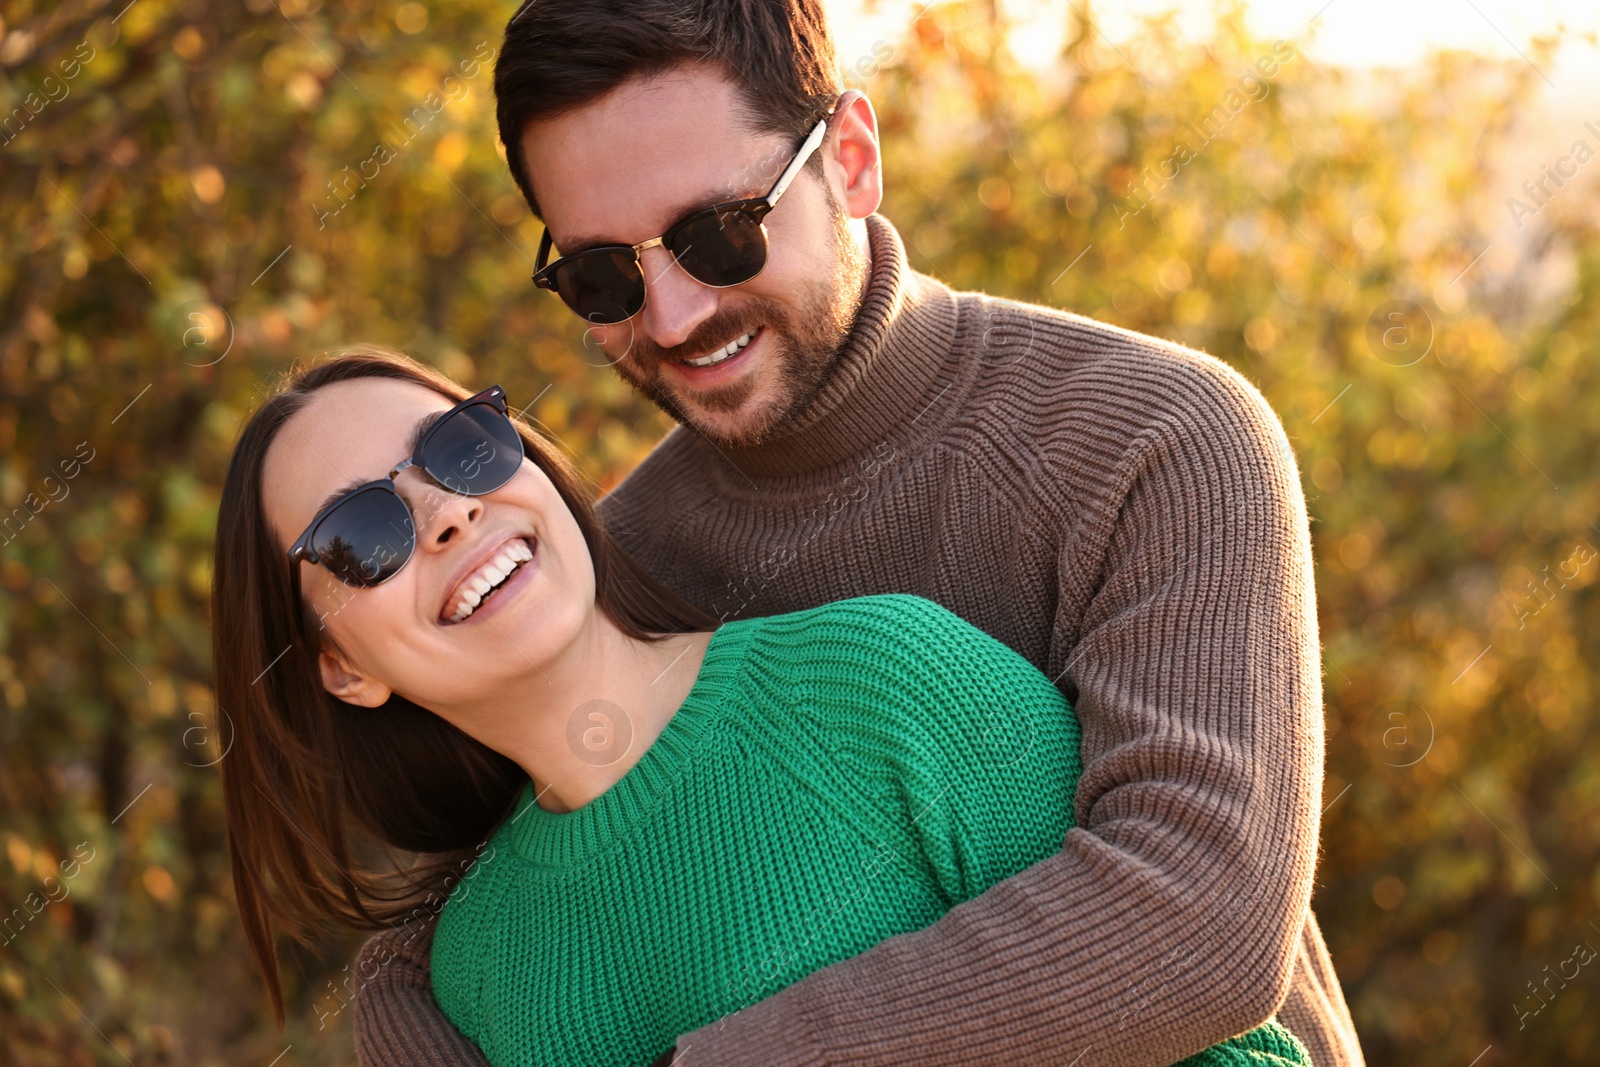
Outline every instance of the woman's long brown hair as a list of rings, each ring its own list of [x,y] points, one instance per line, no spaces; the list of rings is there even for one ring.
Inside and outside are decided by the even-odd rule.
[[[290,604],[289,563],[266,521],[262,492],[263,461],[277,433],[317,390],[333,382],[374,377],[415,382],[456,403],[471,392],[429,367],[387,349],[362,345],[320,363],[292,370],[250,417],[234,451],[220,501],[212,596],[214,669],[217,704],[232,727],[231,743],[220,763],[230,861],[237,903],[250,950],[265,980],[278,1024],[285,1018],[274,925],[308,947],[320,927],[378,929],[437,908],[512,806],[527,777],[518,765],[397,694],[378,710],[352,706],[324,691],[318,669],[315,619],[300,638],[295,616],[304,606]],[[716,628],[714,618],[675,595],[626,554],[600,523],[578,473],[552,444],[517,420],[525,452],[551,480],[583,532],[593,559],[597,606],[624,632],[640,640]],[[374,842],[421,855],[400,871],[364,869],[353,853],[370,854]]]

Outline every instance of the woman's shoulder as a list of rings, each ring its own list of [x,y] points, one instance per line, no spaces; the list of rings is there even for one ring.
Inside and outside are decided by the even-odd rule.
[[[790,613],[747,621],[756,624],[755,641],[769,653],[759,658],[789,674],[796,686],[830,688],[842,699],[879,708],[899,704],[925,705],[928,700],[952,689],[1044,692],[1055,687],[1021,655],[942,605],[914,594],[890,593],[849,598]]]
[[[886,630],[893,633],[908,632],[913,635],[925,630],[977,629],[944,606],[922,596],[906,593],[884,593],[841,599],[810,608],[749,621],[784,632],[824,632],[837,627],[849,632],[875,633]]]
[[[851,598],[763,620],[758,652],[750,661],[756,689],[771,695],[770,708],[780,708],[791,731],[798,721],[809,724],[809,736],[841,762],[858,782],[929,784],[953,779],[987,789],[1011,774],[1078,774],[1079,728],[1069,702],[1051,680],[1016,651],[936,602],[914,595],[890,594]]]
[[[1000,644],[940,604],[915,594],[888,593],[847,598],[788,613],[744,620],[732,625],[746,628],[760,643],[788,646],[791,663],[801,664],[817,658],[830,663],[851,655],[862,656],[881,666],[906,655],[927,654],[947,645],[951,640]]]

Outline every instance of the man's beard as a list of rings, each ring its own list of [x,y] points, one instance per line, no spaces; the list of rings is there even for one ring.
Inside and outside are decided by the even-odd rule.
[[[850,236],[847,217],[828,189],[835,266],[830,278],[821,279],[798,295],[794,315],[769,298],[753,297],[713,314],[685,343],[666,350],[636,331],[628,354],[616,363],[617,371],[637,390],[673,418],[721,447],[750,446],[766,439],[802,413],[818,395],[832,373],[855,318],[868,268],[867,260]],[[758,385],[752,374],[724,386],[696,392],[692,404],[683,402],[661,373],[663,363],[682,357],[698,358],[759,327],[763,327],[765,353],[762,358],[772,362],[777,373],[772,399],[766,409],[731,434],[707,422],[698,412],[732,413],[745,405]]]

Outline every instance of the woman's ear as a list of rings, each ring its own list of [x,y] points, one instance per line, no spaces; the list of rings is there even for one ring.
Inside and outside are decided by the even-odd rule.
[[[392,693],[392,689],[362,674],[350,665],[340,652],[325,647],[320,651],[318,663],[323,684],[326,691],[347,703],[370,708],[376,708],[386,703]]]

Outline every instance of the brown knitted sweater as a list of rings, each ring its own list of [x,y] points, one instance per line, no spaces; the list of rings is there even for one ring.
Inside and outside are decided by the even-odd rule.
[[[873,261],[866,295],[838,365],[816,402],[781,437],[750,448],[720,450],[679,426],[599,507],[623,544],[674,589],[725,618],[788,612],[851,596],[903,591],[931,598],[1018,650],[1060,685],[1081,719],[1083,772],[1062,851],[955,908],[927,929],[893,938],[678,1040],[687,1067],[921,1067],[977,1064],[1163,1067],[1277,1015],[1323,1067],[1363,1063],[1350,1016],[1310,906],[1317,847],[1323,750],[1320,666],[1308,524],[1296,462],[1280,423],[1256,387],[1214,357],[1055,310],[954,290],[909,269],[898,232],[877,214],[867,219]],[[484,1063],[434,1005],[427,967],[431,925],[409,940],[396,930],[372,938],[357,965],[356,1045],[363,1065]]]

